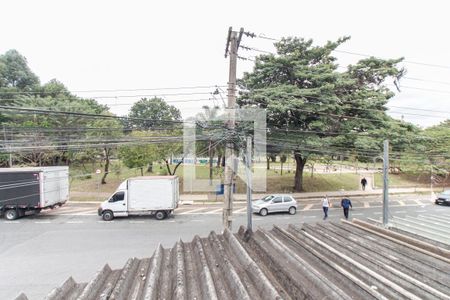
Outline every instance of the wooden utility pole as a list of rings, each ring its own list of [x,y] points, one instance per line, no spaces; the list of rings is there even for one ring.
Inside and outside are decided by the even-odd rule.
[[[237,58],[237,54],[241,37],[243,33],[243,29],[242,27],[239,33],[232,30],[232,27],[229,28],[225,54],[225,59],[229,54],[229,69],[228,92],[228,100],[227,109],[229,109],[227,138],[228,140],[226,144],[225,155],[224,194],[223,225],[224,229],[232,230],[233,197],[234,175],[233,167],[235,158],[234,151],[234,144],[231,139],[234,134],[235,122],[235,114],[234,110],[236,105],[236,80]]]

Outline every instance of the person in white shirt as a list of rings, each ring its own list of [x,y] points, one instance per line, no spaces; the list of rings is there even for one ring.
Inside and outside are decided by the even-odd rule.
[[[330,206],[330,203],[327,197],[327,196],[326,194],[322,201],[322,206],[324,214],[324,216],[323,220],[327,219],[328,217],[328,210]]]

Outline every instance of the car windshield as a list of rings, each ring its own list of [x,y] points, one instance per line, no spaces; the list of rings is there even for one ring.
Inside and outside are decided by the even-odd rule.
[[[263,197],[261,200],[265,202],[267,202],[273,199],[275,197],[272,195],[268,195],[270,196]]]

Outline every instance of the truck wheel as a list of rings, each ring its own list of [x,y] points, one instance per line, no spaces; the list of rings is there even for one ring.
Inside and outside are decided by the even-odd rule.
[[[155,215],[155,218],[158,220],[162,220],[166,218],[166,212],[162,211],[157,211]]]
[[[8,209],[7,211],[6,209],[5,216],[7,220],[14,220],[18,218],[19,216],[19,214],[17,210],[15,209]]]
[[[102,213],[102,219],[105,221],[110,221],[114,219],[114,215],[112,211],[107,210]]]

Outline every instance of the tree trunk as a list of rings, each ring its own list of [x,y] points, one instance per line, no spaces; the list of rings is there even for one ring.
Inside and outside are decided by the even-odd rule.
[[[266,166],[267,170],[270,170],[270,158],[268,155],[266,159],[267,163],[267,168]]]
[[[143,169],[143,167],[140,167],[141,175],[142,176],[144,176]]]
[[[166,164],[166,167],[168,171],[169,175],[175,175],[177,169],[181,164],[183,162],[184,158],[182,158],[177,164],[175,167],[173,172],[171,171],[169,161],[166,159],[164,160]]]
[[[147,172],[149,173],[153,173],[153,163],[150,163],[147,168]]]
[[[220,167],[221,166],[221,162],[222,156],[221,154],[218,154],[217,167]]]
[[[106,178],[109,172],[110,158],[110,149],[106,148],[104,148],[104,154],[105,160],[104,173],[101,180],[101,184],[106,184]]]
[[[221,163],[222,167],[225,167],[226,162],[226,158],[224,154],[222,157],[222,165]]]
[[[282,177],[283,173],[283,161],[279,162],[281,163],[280,169],[281,167],[280,174]]]
[[[306,156],[304,159],[300,153],[294,153],[294,158],[296,162],[295,181],[295,183],[294,188],[295,192],[302,192],[303,190],[303,174],[304,168],[307,160]]]

